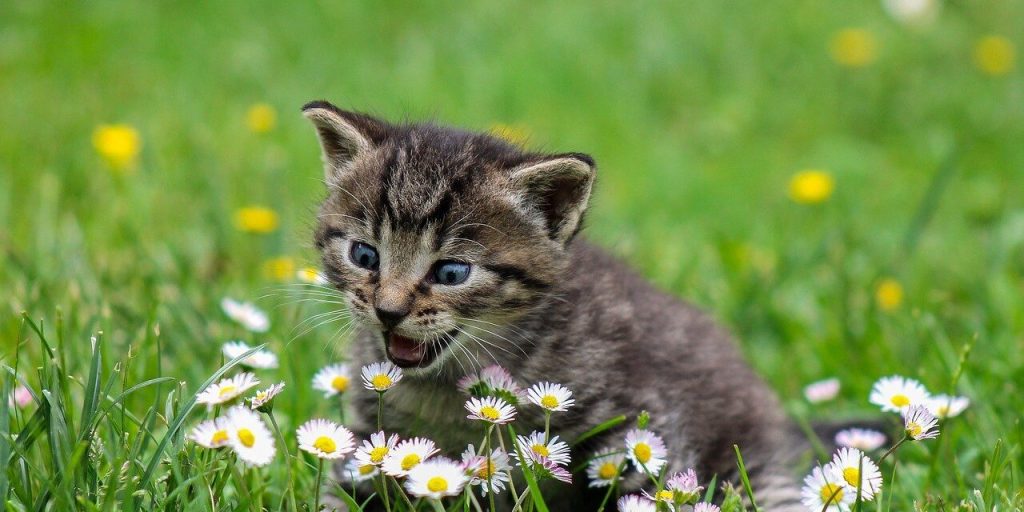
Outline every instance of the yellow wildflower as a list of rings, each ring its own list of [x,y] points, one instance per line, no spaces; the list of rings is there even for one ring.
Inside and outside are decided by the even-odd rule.
[[[134,127],[126,124],[99,125],[94,131],[92,139],[93,145],[96,150],[112,169],[119,171],[128,171],[134,166],[141,147],[141,139]]]
[[[878,284],[875,291],[875,299],[879,308],[884,311],[893,311],[897,309],[903,304],[904,292],[902,285],[898,281],[893,278],[884,278]]]
[[[1005,37],[996,35],[990,35],[980,39],[976,44],[974,50],[974,61],[979,70],[991,76],[999,76],[1007,74],[1013,69],[1015,61],[1015,49],[1013,43]]]
[[[803,204],[815,204],[824,202],[832,195],[834,188],[834,180],[830,174],[821,170],[805,170],[795,174],[791,179],[789,185],[789,196],[795,202]]]
[[[245,232],[263,234],[274,231],[278,226],[278,216],[275,211],[265,207],[259,206],[249,206],[238,209],[235,213],[235,224],[238,229]]]
[[[833,35],[830,42],[830,53],[833,60],[840,65],[853,68],[865,67],[875,61],[878,53],[877,42],[874,36],[870,31],[860,28],[846,28]]]
[[[296,266],[293,258],[285,256],[268,259],[264,264],[264,272],[266,276],[276,281],[289,281],[293,280],[296,274]]]
[[[258,134],[270,132],[275,127],[277,117],[276,110],[270,105],[263,103],[258,103],[251,106],[248,111],[246,117],[248,128],[253,132]]]

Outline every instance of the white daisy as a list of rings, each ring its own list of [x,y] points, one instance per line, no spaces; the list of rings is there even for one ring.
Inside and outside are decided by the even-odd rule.
[[[206,404],[211,406],[228,402],[236,398],[253,387],[259,384],[259,380],[251,373],[245,372],[229,378],[224,379],[216,383],[212,384],[197,394],[196,399],[198,403]]]
[[[285,382],[280,382],[280,383],[272,385],[267,389],[258,391],[253,397],[249,399],[250,403],[250,408],[254,410],[258,410],[262,412],[271,412],[273,404],[272,401],[285,387]]]
[[[576,402],[572,397],[572,393],[568,388],[556,383],[543,382],[530,387],[527,391],[528,399],[534,404],[548,411],[565,411]]]
[[[656,503],[643,496],[636,494],[632,494],[621,497],[617,502],[616,505],[619,512],[656,512]]]
[[[831,469],[827,467],[815,467],[809,475],[804,480],[805,485],[802,490],[803,504],[810,510],[818,511],[825,510],[827,502],[829,510],[834,510],[845,512],[849,511],[849,506],[855,499],[855,493],[848,492],[841,475],[836,475]]]
[[[676,493],[669,489],[663,489],[652,494],[645,490],[641,490],[642,494],[651,501],[674,504],[676,499]]]
[[[265,332],[269,330],[270,324],[268,316],[254,305],[250,303],[238,301],[230,298],[224,298],[221,302],[221,308],[228,317],[242,325],[247,330],[260,333]]]
[[[194,442],[206,448],[219,448],[230,444],[229,429],[226,418],[219,417],[214,419],[203,421],[194,428],[189,437]]]
[[[323,419],[314,419],[306,422],[297,429],[297,436],[299,448],[322,459],[338,459],[352,452],[354,448],[354,438],[351,432],[344,427],[331,421]]]
[[[407,475],[409,471],[438,452],[434,442],[423,438],[412,438],[400,442],[392,449],[384,459],[381,467],[384,473],[398,477]]]
[[[479,373],[465,376],[458,383],[458,388],[465,393],[475,397],[498,396],[515,405],[525,398],[525,393],[510,373],[500,365],[491,365],[482,369]]]
[[[230,443],[234,451],[243,462],[255,466],[262,466],[271,462],[276,454],[274,440],[269,429],[258,414],[243,406],[235,406],[228,410],[226,415],[229,428]]]
[[[499,493],[505,488],[505,483],[510,479],[508,471],[511,467],[509,463],[509,458],[507,453],[500,449],[492,450],[490,457],[477,453],[473,445],[469,445],[461,457],[462,466],[470,478],[469,485],[479,486],[483,494],[487,494],[489,486],[493,489],[495,494]]]
[[[930,413],[925,406],[916,405],[909,408],[903,413],[904,419],[904,429],[906,434],[914,440],[921,440],[934,438],[938,436],[939,432],[937,426],[937,418]]]
[[[401,369],[389,362],[385,361],[371,364],[362,368],[361,373],[363,383],[365,388],[372,391],[383,392],[388,390],[400,381],[403,376]]]
[[[275,354],[264,348],[253,353],[241,361],[242,365],[258,369],[273,369],[278,367],[278,359]],[[249,351],[252,347],[242,341],[231,341],[225,343],[222,347],[222,352],[229,360],[234,359]]]
[[[693,512],[720,512],[721,510],[718,506],[711,503],[705,502],[696,504],[693,508]]]
[[[587,470],[587,474],[589,481],[589,487],[605,487],[611,485],[617,478],[621,480],[621,475],[617,473],[625,457],[621,450],[606,449],[595,454],[595,455],[588,464]]]
[[[326,277],[315,268],[313,267],[305,267],[300,269],[296,273],[296,279],[301,282],[320,285],[328,283]]]
[[[627,452],[627,456],[637,469],[642,472],[646,471],[656,475],[666,461],[667,452],[663,439],[652,432],[642,429],[634,429],[627,433],[625,440]]]
[[[383,431],[379,432],[372,434],[369,440],[364,440],[362,446],[357,449],[354,456],[355,460],[361,465],[365,465],[380,466],[386,457],[395,447],[398,443],[400,437],[396,434],[387,437]]]
[[[461,465],[447,458],[441,457],[421,463],[409,471],[405,487],[413,496],[438,500],[446,496],[454,496],[459,494],[467,483],[469,479],[465,474]]]
[[[843,447],[855,448],[866,452],[876,450],[883,446],[887,440],[887,436],[883,433],[868,429],[852,428],[836,432],[835,441],[838,446]]]
[[[804,397],[811,403],[819,403],[832,400],[838,395],[841,385],[839,379],[835,378],[830,378],[810,383],[804,389]]]
[[[913,405],[924,405],[929,397],[929,393],[921,383],[915,380],[898,376],[883,377],[874,384],[869,398],[870,402],[880,406],[883,411],[901,412]]]
[[[496,397],[486,397],[484,398],[472,398],[465,403],[465,407],[470,413],[467,418],[501,425],[509,423],[515,418],[517,412],[515,408],[504,400]]]
[[[313,388],[324,392],[324,398],[329,397],[346,392],[350,386],[351,380],[349,368],[346,364],[338,363],[321,368],[314,376],[313,381]]]
[[[963,412],[970,404],[970,400],[966,397],[952,396],[942,394],[932,397],[927,401],[926,405],[930,413],[938,418],[943,419],[957,416]]]
[[[859,485],[862,499],[869,502],[882,487],[882,476],[877,465],[859,450],[848,448],[842,448],[837,452],[829,465],[832,472],[837,475],[841,476],[848,488],[848,491],[856,497]]]
[[[897,21],[906,24],[922,24],[927,23],[935,19],[940,9],[941,3],[937,0],[882,0],[882,5],[889,15]]]
[[[564,466],[570,462],[570,450],[568,445],[564,442],[560,441],[558,436],[552,436],[547,442],[543,441],[546,435],[542,432],[533,431],[529,436],[518,435],[516,442],[520,450],[526,458],[534,462],[540,462],[540,458],[545,458],[556,464]],[[518,460],[518,454],[515,455]]]
[[[379,473],[379,468],[371,464],[361,464],[355,459],[349,459],[341,472],[341,476],[342,480],[357,483],[366,481],[376,477]]]
[[[690,468],[685,472],[679,472],[669,477],[666,483],[666,488],[675,492],[680,500],[685,503],[692,500],[696,500],[704,487],[699,485],[696,473],[694,469]]]

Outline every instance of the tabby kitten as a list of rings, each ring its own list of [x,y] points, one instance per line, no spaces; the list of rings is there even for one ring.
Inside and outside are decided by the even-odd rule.
[[[436,441],[444,454],[458,454],[482,434],[466,423],[463,396],[455,389],[458,379],[494,362],[510,370],[520,382],[554,381],[574,390],[577,405],[553,417],[552,429],[568,441],[614,415],[651,411],[651,429],[665,437],[672,471],[694,466],[702,480],[737,478],[733,444],[741,446],[759,503],[766,511],[800,510],[798,489],[787,465],[792,454],[788,424],[774,395],[740,357],[728,333],[702,312],[652,287],[612,256],[577,237],[595,178],[595,160],[581,153],[545,154],[527,152],[495,137],[428,124],[390,123],[318,100],[302,108],[320,135],[328,194],[317,215],[315,239],[329,281],[341,294],[360,330],[352,345],[353,367],[387,359],[404,369],[406,379],[386,396],[385,427],[404,436],[423,435]],[[588,510],[601,492],[589,491],[584,477],[572,485],[553,485],[544,492],[554,510]],[[376,393],[353,389],[349,425],[364,438],[375,429]],[[574,447],[573,461],[582,461],[596,449],[621,446],[626,425]],[[521,409],[517,430],[543,429],[543,416],[532,408]],[[633,477],[624,486],[636,490],[644,481]]]

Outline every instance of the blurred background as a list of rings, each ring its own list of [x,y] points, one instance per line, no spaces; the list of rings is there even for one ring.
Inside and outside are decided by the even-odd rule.
[[[52,325],[59,313],[70,340],[102,329],[115,355],[137,342],[148,323],[159,322],[168,358],[185,378],[201,381],[213,364],[184,364],[218,354],[221,341],[237,334],[217,309],[222,295],[251,299],[272,312],[277,329],[263,340],[280,349],[290,341],[312,349],[289,357],[337,358],[336,326],[324,326],[296,339],[293,329],[305,312],[288,308],[284,286],[315,261],[310,241],[312,213],[323,194],[318,144],[299,107],[314,98],[393,119],[427,119],[496,133],[534,149],[589,152],[599,163],[599,181],[586,233],[660,286],[702,305],[736,331],[749,358],[796,414],[837,416],[864,412],[870,383],[889,372],[913,375],[939,390],[948,390],[963,346],[974,343],[959,389],[976,400],[974,447],[959,463],[971,471],[999,435],[1021,440],[1019,385],[1024,378],[1024,100],[1024,2],[1016,0],[597,2],[93,2],[73,4],[8,0],[0,4],[0,225],[3,356],[9,357],[20,335],[22,310]],[[844,381],[840,407],[810,410],[799,391],[808,381],[834,376]]]

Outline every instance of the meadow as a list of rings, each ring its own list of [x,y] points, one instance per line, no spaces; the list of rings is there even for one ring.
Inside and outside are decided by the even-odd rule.
[[[30,388],[30,399],[0,401],[0,493],[6,510],[275,510],[291,489],[310,510],[318,460],[296,448],[295,430],[312,417],[338,419],[338,402],[310,386],[319,368],[345,360],[345,329],[316,319],[331,306],[304,299],[298,272],[317,263],[311,242],[312,214],[324,191],[314,131],[298,112],[303,102],[321,98],[393,119],[426,119],[498,133],[532,148],[590,153],[598,163],[598,183],[584,235],[608,248],[658,285],[702,306],[734,331],[748,359],[800,422],[891,417],[867,401],[874,382],[890,374],[915,378],[935,392],[967,396],[972,403],[960,416],[941,422],[939,438],[900,447],[895,480],[891,458],[883,466],[887,486],[864,510],[1016,510],[1024,509],[1024,143],[1024,2],[1017,0],[948,1],[924,16],[894,15],[877,1],[656,2],[448,3],[119,2],[104,0],[73,5],[13,0],[0,4],[0,359],[0,398]],[[194,398],[208,384],[238,371],[221,349],[231,339],[264,346],[280,358],[279,368],[254,371],[264,384],[287,383],[274,411],[291,453],[260,470],[247,470],[187,439],[192,428],[210,415]],[[267,333],[251,333],[221,311],[225,296],[254,303],[270,315]],[[830,377],[842,383],[836,399],[812,404],[802,393],[807,384]]]

